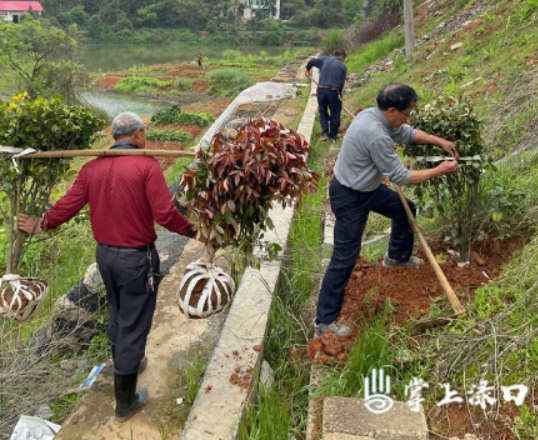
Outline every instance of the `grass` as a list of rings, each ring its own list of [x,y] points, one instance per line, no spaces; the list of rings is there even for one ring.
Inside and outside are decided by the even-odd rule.
[[[184,372],[186,388],[186,392],[185,397],[187,402],[192,404],[193,403],[199,389],[202,375],[205,370],[205,361],[203,360],[201,354],[196,352],[193,359],[187,361],[187,364]]]
[[[391,336],[386,334],[387,319],[392,309],[388,302],[383,312],[374,318],[372,322],[365,323],[361,328],[360,335],[352,349],[345,364],[328,367],[320,367],[316,372],[321,379],[316,389],[315,395],[322,395],[327,397],[334,396],[363,397],[365,392],[364,385],[364,379],[370,375],[373,369],[384,369],[386,374],[390,374],[391,378],[399,377],[399,371],[394,364],[394,348],[391,343]]]
[[[173,80],[168,80],[164,81],[159,79],[147,76],[143,77],[133,76],[123,78],[116,84],[114,88],[119,91],[125,93],[137,94],[146,93],[158,93],[174,84]]]
[[[308,365],[298,361],[290,365],[286,355],[300,349],[306,342],[313,318],[313,308],[309,306],[310,296],[319,278],[318,269],[321,263],[321,256],[319,250],[322,240],[321,211],[325,197],[323,191],[305,197],[305,204],[308,208],[296,209],[289,237],[289,255],[285,257],[280,284],[270,312],[268,333],[265,342],[266,359],[274,370],[276,381],[275,387],[258,393],[248,419],[249,428],[241,426],[242,439],[258,439],[287,438],[288,434],[300,433],[304,430],[307,417],[309,370]],[[324,164],[324,158],[329,146],[320,142],[312,146],[309,158],[309,165],[318,171]],[[271,437],[272,430],[266,430],[271,426],[280,435]],[[310,312],[304,312],[305,306]]]

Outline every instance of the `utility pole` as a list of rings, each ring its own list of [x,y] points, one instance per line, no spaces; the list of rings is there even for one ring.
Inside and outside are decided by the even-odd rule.
[[[414,27],[413,4],[413,0],[403,0],[404,10],[404,21],[405,37],[405,41],[406,59],[409,61],[412,61],[415,44]]]

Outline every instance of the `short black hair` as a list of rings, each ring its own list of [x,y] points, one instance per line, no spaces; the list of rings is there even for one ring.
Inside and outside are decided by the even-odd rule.
[[[334,55],[336,57],[342,56],[345,57],[347,56],[345,51],[342,49],[337,49],[339,50],[335,50]]]
[[[393,107],[400,111],[402,111],[408,108],[418,100],[418,96],[415,90],[411,86],[395,83],[387,86],[379,92],[376,99],[379,110],[387,110]]]

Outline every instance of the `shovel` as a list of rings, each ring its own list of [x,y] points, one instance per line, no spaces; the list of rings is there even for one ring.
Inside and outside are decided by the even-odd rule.
[[[442,287],[445,292],[454,311],[453,315],[425,320],[415,321],[414,324],[416,328],[424,328],[433,327],[445,324],[457,318],[463,318],[466,314],[465,309],[452,288],[434,256],[422,233],[414,216],[400,187],[393,183],[393,185],[400,199],[412,226],[419,240],[428,260],[432,267]]]

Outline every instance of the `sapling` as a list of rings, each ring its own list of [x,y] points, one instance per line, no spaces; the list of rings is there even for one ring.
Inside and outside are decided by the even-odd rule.
[[[31,316],[24,313],[24,309],[32,303],[38,293],[41,298],[45,291],[40,283],[31,288],[33,281],[29,284],[31,292],[24,292],[21,287],[20,270],[24,255],[28,248],[31,238],[17,229],[16,219],[19,212],[42,217],[48,206],[52,189],[56,186],[69,169],[69,163],[55,159],[36,159],[13,162],[11,153],[0,152],[0,224],[7,229],[8,244],[5,275],[0,283],[0,315],[6,315],[15,319],[22,316],[25,320]],[[0,145],[22,150],[29,148],[42,151],[59,150],[78,150],[88,148],[91,144],[96,133],[105,127],[105,121],[94,117],[88,108],[80,106],[64,105],[62,97],[29,99],[28,94],[22,93],[6,101],[0,101]],[[11,310],[15,307],[19,311],[12,317]]]
[[[423,212],[432,217],[438,212],[451,227],[445,241],[453,243],[457,248],[460,261],[468,261],[471,244],[476,240],[483,222],[481,215],[482,198],[485,197],[482,175],[485,169],[494,169],[482,138],[481,123],[469,102],[463,97],[441,96],[422,107],[417,109],[412,123],[414,127],[452,141],[460,155],[459,168],[457,173],[428,181],[415,187],[415,194],[418,198]],[[407,145],[404,149],[404,154],[414,157],[420,156],[424,159],[416,160],[415,167],[421,169],[433,168],[439,164],[435,160],[427,158],[441,155],[442,151],[435,146]]]
[[[183,174],[180,186],[185,195],[187,205],[195,219],[198,229],[198,238],[205,243],[207,257],[207,271],[211,270],[216,251],[229,246],[233,247],[232,256],[232,267],[239,270],[249,266],[259,268],[260,263],[254,254],[254,247],[265,231],[273,226],[269,213],[272,203],[279,203],[284,207],[300,202],[303,195],[317,191],[318,174],[309,169],[305,158],[310,148],[304,137],[272,120],[249,120],[244,121],[233,139],[227,140],[222,133],[217,133],[209,148],[197,147],[195,164]],[[276,256],[280,247],[276,244],[268,244],[266,248],[270,257]],[[180,288],[179,297],[183,295]]]

